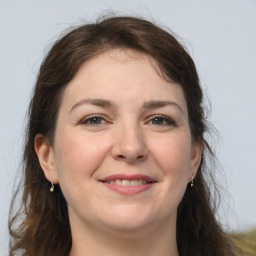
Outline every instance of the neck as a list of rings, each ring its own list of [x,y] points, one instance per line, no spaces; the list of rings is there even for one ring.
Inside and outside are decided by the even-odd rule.
[[[104,255],[109,256],[131,256],[129,255],[138,256],[151,256],[155,255],[162,256],[178,256],[178,253],[176,239],[176,222],[172,223],[168,226],[166,223],[145,228],[138,230],[105,230],[96,228],[89,225],[89,226],[84,227],[84,223],[77,226],[78,223],[75,223],[71,221],[72,245],[70,256],[92,255],[96,256],[100,256]],[[81,227],[78,230],[77,227]]]

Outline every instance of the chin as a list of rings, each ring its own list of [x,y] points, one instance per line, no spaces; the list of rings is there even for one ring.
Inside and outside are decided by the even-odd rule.
[[[133,205],[124,205],[113,208],[102,216],[101,220],[103,224],[114,230],[121,231],[125,231],[127,232],[132,231],[132,232],[144,230],[147,227],[152,226],[149,224],[152,224],[157,221],[152,212],[147,211],[144,206],[140,206],[140,207]]]

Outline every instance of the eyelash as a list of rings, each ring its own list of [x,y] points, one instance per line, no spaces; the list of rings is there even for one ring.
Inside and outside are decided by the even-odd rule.
[[[89,116],[88,116],[80,121],[79,123],[84,125],[95,126],[103,124],[101,123],[89,123],[89,122],[97,119],[101,121],[102,122],[103,120],[105,124],[107,122],[102,116],[98,115],[91,115]]]
[[[150,118],[149,122],[152,122],[154,120],[159,119],[163,122],[167,122],[164,124],[154,124],[152,125],[161,126],[176,126],[176,124],[172,119],[165,116],[159,115],[154,115],[154,116]]]
[[[102,122],[103,120],[105,124],[107,122],[102,116],[98,115],[90,115],[80,121],[80,124],[84,125],[95,126],[101,125],[103,124]],[[152,125],[159,126],[176,126],[176,124],[172,119],[165,116],[159,115],[155,115],[149,118],[151,119],[146,123],[149,123],[157,120],[162,122],[159,124],[153,124],[152,122]],[[96,121],[100,121],[100,123],[89,123],[90,121],[94,121],[92,120]]]

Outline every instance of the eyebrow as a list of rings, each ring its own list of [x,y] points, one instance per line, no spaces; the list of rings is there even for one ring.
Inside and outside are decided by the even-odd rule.
[[[155,109],[167,106],[169,105],[170,106],[174,106],[178,108],[183,115],[185,115],[185,114],[182,108],[178,103],[171,101],[164,101],[153,100],[146,102],[143,104],[143,108],[146,109]]]
[[[95,99],[83,99],[74,104],[71,108],[69,112],[70,113],[75,109],[80,106],[84,104],[89,104],[97,106],[104,108],[113,108],[117,105],[113,102],[108,100],[97,98]],[[167,106],[174,106],[178,108],[183,115],[185,115],[183,110],[179,104],[175,102],[171,101],[152,100],[148,101],[143,103],[143,109],[152,110],[150,109],[155,109]]]
[[[77,103],[73,105],[69,112],[70,113],[76,108],[79,106],[83,105],[84,104],[89,104],[97,106],[104,108],[112,108],[116,105],[114,103],[108,100],[102,99],[83,99],[77,102]]]

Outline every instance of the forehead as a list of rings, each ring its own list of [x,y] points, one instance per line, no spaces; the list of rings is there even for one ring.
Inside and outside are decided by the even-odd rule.
[[[186,105],[182,89],[180,85],[168,81],[161,76],[161,71],[155,60],[147,55],[132,50],[124,49],[114,49],[101,54],[87,61],[82,65],[77,73],[65,89],[63,97],[65,104],[71,104],[71,101],[77,101],[85,97],[100,98],[109,98],[117,102],[126,102],[129,104],[133,102],[156,100],[171,100],[175,99],[181,102],[180,104]]]
[[[124,48],[119,48],[115,49],[112,49],[95,56],[83,63],[71,82],[70,85],[75,80],[87,77],[92,79],[94,74],[98,80],[101,77],[96,75],[99,74],[104,75],[105,78],[114,76],[118,74],[124,74],[126,79],[137,73],[136,70],[142,75],[145,75],[146,72],[148,78],[151,74],[152,77],[157,75],[161,78],[164,79],[160,68],[156,61],[152,57],[148,55],[131,49]],[[127,73],[124,69],[128,69],[133,72],[129,77],[128,71]]]

